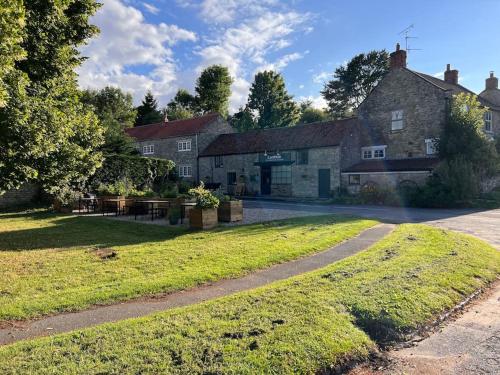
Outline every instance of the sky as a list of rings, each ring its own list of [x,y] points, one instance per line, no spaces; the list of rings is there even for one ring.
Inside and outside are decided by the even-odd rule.
[[[227,66],[234,81],[230,101],[230,112],[234,112],[247,101],[249,88],[256,72],[272,69],[283,73],[288,91],[297,101],[311,100],[318,109],[326,105],[319,94],[325,82],[332,78],[335,68],[345,63],[358,53],[384,49],[391,53],[399,41],[405,47],[405,38],[401,31],[412,25],[409,54],[408,68],[441,77],[447,63],[460,72],[459,79],[461,84],[478,93],[484,89],[484,81],[491,70],[500,73],[500,0],[377,0],[288,0],[100,0],[103,6],[90,21],[101,29],[101,33],[80,49],[87,59],[79,69],[79,83],[82,88],[101,88],[107,86],[117,86],[133,95],[135,104],[139,104],[147,91],[151,90],[163,107],[181,87],[193,92],[196,79],[205,67],[215,64]]]

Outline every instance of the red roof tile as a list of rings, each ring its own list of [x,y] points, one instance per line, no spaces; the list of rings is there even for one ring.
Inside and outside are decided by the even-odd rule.
[[[200,156],[230,155],[234,154],[257,153],[266,151],[281,150],[287,150],[322,147],[335,146],[339,145],[346,131],[350,129],[354,131],[358,123],[357,118],[315,123],[290,127],[248,131],[243,133],[223,134],[216,139],[202,152]]]
[[[436,166],[439,161],[437,158],[413,158],[409,159],[378,160],[365,160],[341,171],[344,173],[381,172],[393,172],[416,171],[431,171]]]
[[[182,120],[177,120],[146,125],[130,128],[125,130],[128,135],[138,140],[160,139],[164,138],[184,136],[196,134],[202,132],[206,126],[213,122],[221,116],[217,113],[212,113],[198,117]]]

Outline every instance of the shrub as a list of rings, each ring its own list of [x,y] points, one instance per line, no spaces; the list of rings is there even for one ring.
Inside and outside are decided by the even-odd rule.
[[[192,186],[189,182],[181,180],[180,180],[177,185],[179,194],[188,194]]]
[[[189,189],[189,193],[196,201],[196,207],[203,209],[217,208],[219,205],[219,199],[213,194],[209,190],[205,189],[203,181],[199,186],[195,188]]]
[[[169,160],[141,157],[143,156],[125,155],[116,155],[108,155],[104,161],[102,166],[93,177],[90,183],[90,188],[97,189],[102,185],[115,185],[117,181],[127,181],[131,186],[125,189],[148,190],[164,184],[168,177],[169,173],[174,167],[174,163]]]

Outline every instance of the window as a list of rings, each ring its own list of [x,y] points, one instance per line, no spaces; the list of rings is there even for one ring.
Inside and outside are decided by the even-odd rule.
[[[215,156],[215,168],[222,168],[223,164],[223,157],[221,156]]]
[[[143,148],[143,154],[146,155],[154,154],[154,145],[144,145]]]
[[[235,185],[236,183],[236,172],[228,172],[227,175],[227,185]]]
[[[485,132],[492,132],[492,112],[488,111],[484,113],[484,128]]]
[[[271,170],[271,178],[272,184],[291,184],[291,166],[289,165],[283,165],[279,166],[273,166]]]
[[[191,177],[192,175],[192,167],[189,165],[181,165],[177,168],[179,168],[179,177]]]
[[[358,174],[354,174],[356,175],[349,175],[349,185],[360,185],[360,175]]]
[[[297,151],[297,164],[302,165],[307,165],[308,163],[308,156],[309,150],[299,150],[301,151]]]
[[[426,154],[429,155],[433,155],[437,153],[437,150],[436,145],[437,139],[425,139],[426,149]]]
[[[178,151],[191,151],[191,140],[181,140],[183,141],[178,141]]]
[[[362,150],[362,158],[365,159],[384,159],[385,157],[385,152],[386,146],[384,145],[382,146],[377,146],[363,147]]]
[[[403,129],[403,110],[395,110],[397,111],[392,111],[392,125],[391,129],[394,130],[399,130]]]

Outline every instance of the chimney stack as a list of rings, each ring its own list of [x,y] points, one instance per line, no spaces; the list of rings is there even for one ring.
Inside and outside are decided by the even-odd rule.
[[[458,70],[455,69],[451,70],[451,68],[450,64],[447,64],[447,69],[444,74],[444,81],[451,84],[457,85],[458,83],[458,74],[459,74]]]
[[[401,50],[400,45],[398,42],[396,46],[396,51],[391,53],[390,56],[390,67],[391,69],[402,68],[406,68],[407,64],[406,59],[407,61],[407,54],[405,50]]]
[[[494,76],[494,72],[492,70],[490,73],[490,77],[486,79],[486,90],[491,90],[498,89],[498,78]]]

